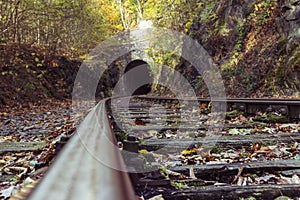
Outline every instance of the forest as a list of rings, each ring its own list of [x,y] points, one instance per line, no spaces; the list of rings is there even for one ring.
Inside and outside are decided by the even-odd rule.
[[[192,22],[200,8],[204,6],[204,2],[174,0],[176,1],[163,1],[159,2],[148,0],[149,1],[139,0],[115,0],[111,1],[105,0],[80,0],[76,1],[64,0],[55,0],[51,1],[35,0],[23,1],[14,0],[10,1],[1,1],[1,42],[4,43],[10,42],[21,43],[44,46],[53,51],[60,49],[71,51],[78,51],[81,53],[85,53],[100,42],[117,33],[135,28],[140,21],[145,20],[153,20],[159,26],[170,28],[180,31],[187,31]]]
[[[299,1],[285,0],[258,0],[252,1],[234,0],[222,1],[170,0],[166,1],[142,0],[80,0],[76,1],[66,0],[30,0],[26,1],[16,0],[6,0],[0,2],[1,62],[1,102],[6,105],[20,102],[37,101],[46,97],[62,98],[69,97],[78,67],[90,51],[103,41],[120,33],[136,29],[141,21],[151,21],[153,26],[177,31],[187,35],[200,43],[213,59],[221,71],[226,90],[228,96],[244,97],[283,96],[299,96]],[[208,96],[207,90],[202,77],[187,68],[189,64],[172,55],[172,52],[161,52],[151,55],[155,61],[164,64],[170,65],[184,75],[194,87],[199,95]],[[108,96],[114,83],[103,83],[106,87],[104,93]],[[159,93],[165,91],[155,86],[152,91]]]
[[[0,0],[0,199],[22,200],[31,195],[32,199],[70,199],[80,200],[87,196],[97,199],[186,199],[188,194],[193,199],[236,199],[240,200],[271,199],[299,199],[300,169],[300,101],[300,0],[78,0]],[[113,99],[118,80],[133,82],[154,81],[138,91],[148,96],[125,95]],[[102,160],[135,170],[132,174],[122,173],[110,166],[102,167]],[[125,80],[120,78],[143,64],[148,64],[140,77],[134,73]],[[203,72],[194,64],[203,58]],[[173,89],[161,84],[161,80],[173,83]],[[102,188],[107,188],[109,198],[95,198],[107,193]],[[152,61],[133,58],[139,54]],[[206,70],[206,63],[212,66],[213,71]],[[124,43],[125,49],[113,48]],[[118,54],[127,48],[131,50],[125,54]],[[115,59],[102,61],[107,56]],[[200,103],[189,106],[190,101]],[[159,48],[165,45],[174,49]],[[153,34],[148,39],[148,31]],[[126,108],[128,100],[132,104]],[[143,47],[134,49],[138,44]],[[98,160],[98,156],[105,158]]]

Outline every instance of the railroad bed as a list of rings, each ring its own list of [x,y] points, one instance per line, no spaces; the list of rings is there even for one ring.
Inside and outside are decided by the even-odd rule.
[[[103,100],[92,109],[52,164],[46,175],[30,193],[27,199],[35,200],[46,199],[67,199],[71,200],[92,199],[138,199],[142,197],[146,200],[161,194],[161,199],[253,199],[275,199],[280,196],[285,196],[296,199],[300,197],[300,125],[300,100],[287,99],[242,99],[216,100],[212,103],[210,99],[190,99],[180,100],[169,98],[138,96]],[[227,108],[226,113],[218,113],[212,112],[213,106],[220,107],[226,103]]]
[[[157,195],[162,194],[164,199],[248,199],[274,199],[280,196],[287,196],[291,198],[300,197],[300,147],[298,143],[300,138],[299,109],[300,102],[295,100],[239,99],[231,99],[227,101],[227,110],[224,124],[220,127],[214,125],[214,135],[209,135],[209,129],[212,124],[219,124],[218,119],[210,113],[210,100],[204,99],[197,99],[198,107],[189,107],[187,102],[196,100],[179,101],[175,99],[141,97],[139,98],[131,98],[129,106],[122,107],[122,100],[111,105],[112,122],[116,136],[125,150],[139,152],[138,158],[125,155],[127,166],[135,168],[139,174],[131,173],[131,178],[135,186],[135,190],[138,195],[147,198]]]

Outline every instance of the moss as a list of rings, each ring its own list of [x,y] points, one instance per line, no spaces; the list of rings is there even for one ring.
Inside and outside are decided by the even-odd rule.
[[[240,156],[244,158],[248,158],[250,155],[250,153],[245,150],[247,149],[243,148],[240,154]]]
[[[260,145],[263,146],[272,146],[278,144],[278,141],[255,141],[255,143]]]
[[[296,50],[295,49],[293,53],[290,57],[289,65],[292,70],[294,70],[294,69],[297,65],[299,68],[300,62],[300,44]]]
[[[128,135],[128,134],[122,131],[118,131],[120,132],[115,132],[115,133],[117,140],[118,141],[122,142],[127,139]]]
[[[168,173],[167,172],[167,167],[165,166],[160,166],[160,174],[164,177],[168,179],[169,177]]]
[[[280,86],[284,85],[286,74],[286,67],[284,63],[281,63],[279,67],[275,68],[275,70],[273,70],[268,74],[266,79],[265,82],[267,88],[269,93],[273,93],[278,94],[280,89]]]
[[[192,186],[197,187],[205,186],[205,182],[202,180],[196,179],[198,180],[184,180],[176,181],[172,181],[171,184],[173,183],[173,185],[177,185],[178,187],[176,188],[183,188],[188,186]]]
[[[245,113],[237,110],[233,110],[225,113],[226,119],[228,119],[236,117],[240,115],[245,115]]]
[[[189,138],[195,138],[196,136],[197,135],[193,132],[189,132],[188,135]]]
[[[218,154],[224,152],[228,150],[228,148],[225,148],[221,146],[217,145],[216,146],[215,145],[211,151],[211,153],[215,153]]]
[[[285,68],[282,64],[277,70],[275,75],[275,81],[280,81],[285,75]],[[273,78],[274,80],[274,77],[272,77]]]
[[[252,122],[246,122],[246,125],[250,125],[251,126],[252,125],[257,127],[264,128],[268,126],[266,123],[258,121],[254,121]]]
[[[0,181],[3,182],[9,182],[7,181],[12,182],[17,182],[19,180],[18,176],[14,175],[1,175],[0,177]]]
[[[281,196],[274,199],[277,200],[290,200],[292,199],[286,196]]]
[[[243,198],[239,198],[239,200],[256,200],[256,198],[252,196],[251,197]]]
[[[256,116],[252,119],[255,121],[258,121],[268,123],[285,123],[289,122],[289,118],[286,116],[277,115],[272,113],[270,114],[260,116]]]
[[[31,82],[27,82],[24,87],[24,90],[28,91],[31,90],[35,90],[36,88],[35,84]]]
[[[178,189],[188,188],[188,185],[186,183],[182,182],[176,182],[172,181],[171,184],[173,186]]]
[[[146,161],[150,163],[153,162],[155,162],[155,158],[152,153],[144,153],[142,154]]]
[[[225,115],[238,115],[239,113],[239,111],[237,110],[233,110],[225,113],[227,114]]]
[[[277,42],[277,50],[282,53],[284,51],[285,51],[288,41],[288,39],[286,38],[283,39]]]

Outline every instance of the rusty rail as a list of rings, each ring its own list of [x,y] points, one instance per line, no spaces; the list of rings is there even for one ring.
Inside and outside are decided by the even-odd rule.
[[[127,173],[110,168],[107,164],[117,165],[127,171],[120,152],[108,144],[107,139],[114,144],[116,140],[111,129],[106,110],[106,104],[107,100],[103,100],[90,112],[81,124],[77,132],[67,144],[51,167],[46,175],[41,181],[28,199],[31,200],[49,200],[58,199],[62,200],[105,199],[109,199],[128,200],[135,199],[135,194],[131,183]],[[105,160],[106,166],[101,161],[93,155],[99,155],[101,154]]]
[[[245,112],[249,114],[255,114],[258,112],[275,111],[281,114],[287,115],[294,119],[300,119],[300,99],[282,99],[276,98],[278,99],[255,98],[251,99],[245,98],[230,98],[226,99],[213,99],[216,104],[218,102],[227,104],[227,110],[231,110],[236,109]],[[166,97],[158,97],[140,96],[140,98],[147,100],[154,100],[160,102],[165,102],[174,101],[174,98]],[[198,101],[199,104],[209,104],[212,100],[209,98],[186,98],[185,101]]]

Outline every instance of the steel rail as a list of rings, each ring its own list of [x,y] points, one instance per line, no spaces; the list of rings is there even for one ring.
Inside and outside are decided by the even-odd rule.
[[[252,99],[246,98],[227,98],[223,99],[213,98],[214,99],[208,98],[188,98],[188,97],[183,100],[186,101],[197,101],[201,104],[208,104],[211,102],[218,103],[222,103],[220,104],[226,103],[227,107],[227,110],[231,110],[236,109],[243,111],[250,114],[254,114],[258,112],[266,112],[270,107],[272,111],[282,112],[292,118],[296,119],[300,119],[300,99],[281,99],[277,98],[277,99],[256,98]],[[171,101],[179,102],[179,100],[175,98],[169,97],[142,96],[137,97],[139,98],[149,100],[153,100],[161,102],[173,102]]]
[[[109,120],[107,110],[107,102],[111,99],[105,99],[100,102],[94,107],[81,124],[77,131],[66,145],[53,164],[45,176],[34,190],[28,197],[29,200],[80,200],[84,199],[93,200],[111,199],[116,200],[132,200],[136,199],[135,193],[124,163],[121,153],[117,148],[113,147],[108,142],[116,144],[116,139]],[[270,99],[272,100],[264,99],[213,99],[215,101],[227,102],[227,106],[245,104],[245,109],[254,110],[250,105],[264,105],[264,107],[272,105],[286,106],[288,112],[293,112],[293,116],[300,119],[300,100]],[[176,101],[176,99],[172,98],[138,96],[137,98],[160,101]],[[212,99],[187,99],[192,101],[196,100],[202,103],[209,103]],[[105,164],[98,159],[96,155],[100,155],[105,158]],[[119,171],[108,166],[117,166],[123,170]]]
[[[285,102],[289,103],[290,102],[294,102],[298,104],[299,106],[300,102],[300,98],[293,98],[289,99],[283,98],[201,98],[203,97],[191,98],[187,97],[183,99],[189,101],[212,101],[212,100],[216,101],[235,102],[276,102]],[[173,97],[154,96],[149,96],[141,95],[139,96],[135,96],[135,97],[147,100],[147,99],[152,100],[150,99],[157,100],[177,100],[177,98]]]
[[[213,98],[214,99],[208,98],[188,98],[188,97],[183,100],[185,101],[191,101],[206,102],[210,102],[212,101],[217,102],[236,103],[240,103],[259,104],[269,104],[274,105],[278,104],[282,105],[296,105],[300,106],[300,99],[284,99],[276,98],[278,99],[273,98],[269,99],[263,98],[227,98],[223,99]],[[178,99],[170,97],[165,97],[147,96],[136,96],[139,98],[147,100],[169,101],[179,100]]]
[[[113,148],[107,141],[108,139],[115,144],[116,140],[114,135],[111,129],[106,109],[106,104],[108,99],[100,101],[98,105],[94,107],[81,124],[78,129],[76,134],[71,138],[57,158],[45,176],[34,190],[28,197],[29,200],[103,200],[111,199],[114,200],[132,200],[136,199],[132,184],[128,175],[125,164],[122,158],[121,153],[117,148]],[[105,156],[105,165],[93,155],[100,155]],[[113,166],[117,165],[125,170],[120,171],[110,168],[110,164]]]

